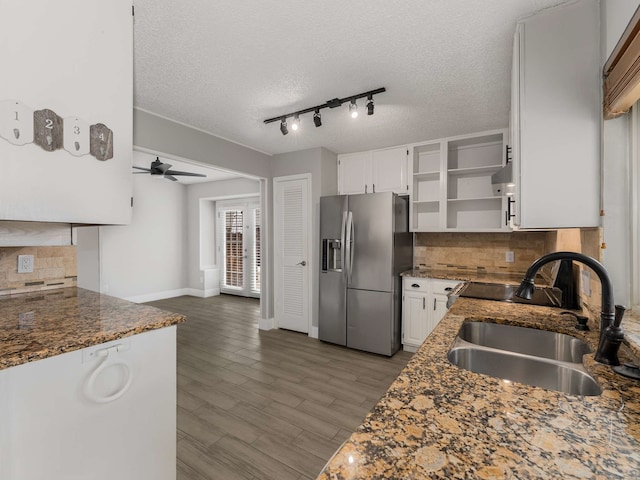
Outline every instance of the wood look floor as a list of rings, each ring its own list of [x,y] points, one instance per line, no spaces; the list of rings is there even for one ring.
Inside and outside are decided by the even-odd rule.
[[[400,351],[391,359],[323,343],[304,334],[283,330],[259,331],[257,327],[259,316],[259,300],[220,294],[212,298],[181,297],[148,303],[153,306],[188,315],[187,323],[178,326],[178,413],[177,480],[226,479],[258,479],[291,480],[315,478],[334,452],[359,424],[411,357],[409,353]]]

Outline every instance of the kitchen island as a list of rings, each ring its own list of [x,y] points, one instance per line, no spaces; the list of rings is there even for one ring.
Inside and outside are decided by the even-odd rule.
[[[157,480],[174,480],[176,456],[176,324],[185,321],[183,316],[73,287],[63,289],[0,297],[0,478],[8,480],[25,480],[87,478],[94,480],[153,478]]]
[[[574,396],[474,373],[454,366],[447,359],[447,353],[462,323],[466,321],[489,321],[556,331],[584,339],[595,351],[597,333],[576,331],[573,317],[560,314],[560,309],[460,298],[423,344],[386,393],[357,429],[336,453],[319,476],[318,480],[433,478],[459,479],[468,478],[490,479],[525,478],[640,478],[640,383],[614,374],[609,367],[594,362],[592,353],[583,358],[585,367],[604,390],[600,396]]]

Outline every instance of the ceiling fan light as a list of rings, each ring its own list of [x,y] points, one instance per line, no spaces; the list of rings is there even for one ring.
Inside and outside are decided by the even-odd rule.
[[[349,107],[349,111],[352,118],[357,118],[358,116],[357,106],[356,101],[357,100],[353,99],[350,104]]]

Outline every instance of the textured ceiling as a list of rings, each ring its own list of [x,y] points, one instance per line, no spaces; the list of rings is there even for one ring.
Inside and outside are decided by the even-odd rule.
[[[508,123],[512,39],[517,18],[564,1],[560,0],[305,0],[192,0],[184,3],[170,0],[135,0],[135,105],[264,152],[274,154],[321,146],[339,154],[503,127]],[[278,123],[263,124],[264,119],[384,86],[388,92],[376,96],[375,116],[364,115],[364,102],[359,102],[361,116],[354,120],[349,117],[347,107],[322,110],[323,127],[314,128],[311,114],[301,116],[301,129],[281,136]]]

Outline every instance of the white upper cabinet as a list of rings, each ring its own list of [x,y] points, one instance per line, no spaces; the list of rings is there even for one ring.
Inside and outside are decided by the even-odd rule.
[[[339,183],[338,194],[347,194],[370,193],[369,187],[371,174],[370,167],[371,152],[358,152],[360,153],[347,154],[338,156],[338,175]]]
[[[515,34],[512,78],[511,141],[513,150],[515,189],[515,216],[512,224],[521,228],[595,227],[599,225],[601,122],[601,82],[599,8],[596,0],[580,0],[543,11],[519,22]]]
[[[405,147],[398,147],[381,150],[376,150],[372,152],[371,162],[372,180],[372,192],[393,192],[401,194],[408,194],[407,163],[408,149]]]
[[[448,138],[412,146],[413,153],[411,175],[410,231],[509,231],[507,197],[494,194],[490,177],[505,165],[507,130],[503,129]]]
[[[408,194],[407,167],[407,148],[403,146],[378,150],[339,155],[338,160],[339,194],[377,193],[382,192],[394,192],[400,194]]]
[[[132,147],[133,20],[131,0],[67,0],[53,4],[48,0],[31,0],[27,2],[3,2],[0,20],[0,46],[0,63],[3,73],[0,83],[0,220],[101,224],[123,224],[130,222],[132,183],[131,163]]]

